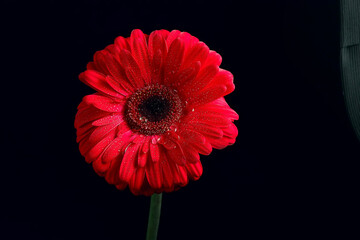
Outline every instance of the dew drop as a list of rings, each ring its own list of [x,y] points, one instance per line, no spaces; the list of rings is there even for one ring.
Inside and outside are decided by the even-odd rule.
[[[125,149],[124,153],[126,153],[127,150],[131,144],[129,144]]]
[[[170,131],[171,130],[175,132],[177,131],[177,129],[176,125],[171,125],[170,127]]]

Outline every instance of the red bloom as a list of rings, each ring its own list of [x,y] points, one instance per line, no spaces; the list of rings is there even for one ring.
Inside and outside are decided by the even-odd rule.
[[[95,53],[94,60],[87,65],[87,70],[79,75],[80,80],[97,91],[97,93],[85,96],[79,106],[75,121],[80,151],[88,163],[92,163],[94,169],[100,176],[104,176],[107,182],[114,185],[119,189],[124,189],[127,185],[134,194],[150,195],[154,193],[169,192],[186,185],[189,179],[197,180],[203,172],[199,154],[209,155],[213,148],[221,149],[234,143],[238,133],[233,121],[238,119],[237,113],[230,108],[223,97],[234,90],[233,77],[231,73],[218,67],[222,60],[220,55],[213,51],[195,37],[186,32],[161,30],[155,31],[148,35],[144,34],[139,30],[134,30],[129,38],[117,37],[114,43]]]

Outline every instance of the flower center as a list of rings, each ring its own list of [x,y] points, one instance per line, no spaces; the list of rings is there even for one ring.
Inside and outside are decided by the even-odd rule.
[[[156,96],[151,96],[142,103],[139,106],[139,113],[145,117],[147,119],[152,122],[157,122],[165,118],[167,115],[170,109],[170,104],[168,100],[160,96],[154,95]]]
[[[145,135],[154,135],[161,134],[169,130],[171,125],[178,121],[181,116],[183,107],[180,99],[175,90],[170,89],[162,85],[155,84],[144,87],[132,94],[127,100],[125,114],[125,118],[128,124],[131,129]]]

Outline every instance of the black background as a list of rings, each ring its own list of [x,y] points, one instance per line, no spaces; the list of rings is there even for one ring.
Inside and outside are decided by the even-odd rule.
[[[199,180],[176,192],[164,194],[159,239],[267,239],[271,237],[293,239],[301,236],[321,238],[325,236],[343,235],[356,225],[349,220],[356,213],[352,206],[357,190],[357,162],[360,158],[360,147],[347,116],[342,94],[339,66],[339,6],[336,0],[318,1],[305,0],[289,1],[196,1],[78,1],[71,3],[50,0],[41,2],[29,1],[1,1],[2,100],[1,151],[1,239],[145,239],[149,198],[134,196],[127,190],[119,191],[96,175],[79,153],[73,124],[76,108],[83,96],[94,92],[78,80],[78,74],[83,71],[95,52],[112,43],[117,36],[129,36],[132,29],[138,28],[147,33],[157,29],[178,29],[196,36],[223,56],[222,68],[229,70],[235,75],[236,90],[225,99],[241,115],[238,122],[239,136],[235,145],[202,158],[205,173]]]

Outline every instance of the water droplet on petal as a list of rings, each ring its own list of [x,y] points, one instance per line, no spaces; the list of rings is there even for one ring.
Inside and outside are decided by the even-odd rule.
[[[170,131],[171,130],[175,132],[177,131],[177,126],[175,125],[171,125],[170,127]],[[168,134],[170,134],[169,132]]]
[[[125,153],[131,144],[130,144],[125,148],[125,152],[124,150]]]

